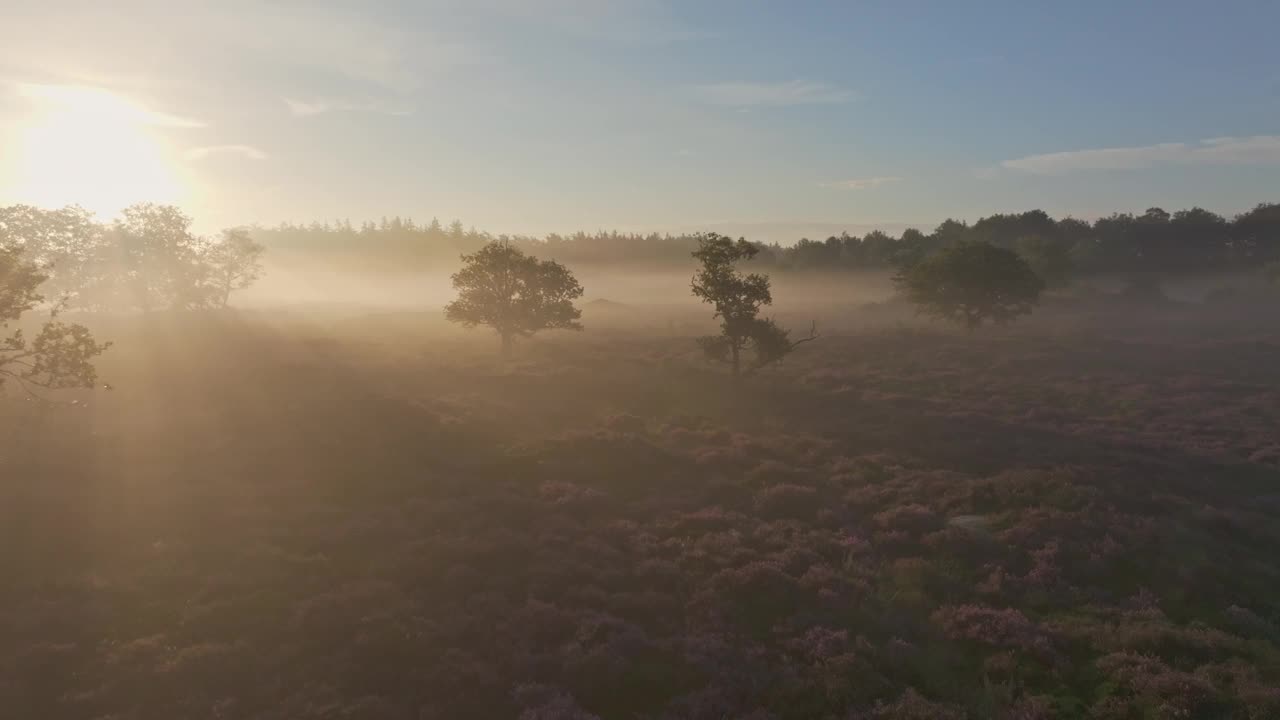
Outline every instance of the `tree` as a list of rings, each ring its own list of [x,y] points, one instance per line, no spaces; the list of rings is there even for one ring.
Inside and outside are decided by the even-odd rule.
[[[1044,287],[1044,283],[1026,262],[1014,252],[985,242],[966,240],[945,248],[899,273],[894,279],[898,288],[922,313],[964,325],[970,331],[989,321],[1004,324],[1032,311]]]
[[[501,337],[503,357],[509,357],[514,337],[531,335],[542,329],[562,329],[581,330],[580,312],[572,302],[583,295],[583,288],[568,269],[554,261],[541,261],[504,242],[491,242],[473,254],[462,256],[463,268],[452,276],[453,287],[459,292],[459,297],[445,307],[446,317],[467,327],[482,325],[492,327]]]
[[[966,223],[952,219],[946,219],[932,232],[933,247],[944,247],[969,238],[971,230]]]
[[[93,262],[97,254],[103,230],[89,212],[74,205],[56,210],[45,210],[27,205],[14,205],[0,208],[0,246],[19,248],[25,259],[34,263],[47,278],[42,288],[70,304],[77,304],[94,271]]]
[[[0,388],[9,380],[15,380],[30,392],[33,386],[48,388],[93,387],[96,382],[96,370],[91,361],[109,347],[109,343],[97,343],[87,329],[81,325],[64,323],[58,317],[60,306],[55,305],[48,320],[42,324],[34,338],[27,339],[21,328],[10,331],[10,325],[19,321],[22,316],[45,301],[37,289],[47,278],[35,263],[24,259],[20,248],[0,246]]]
[[[1231,262],[1231,227],[1229,222],[1219,214],[1197,207],[1186,210],[1180,210],[1174,213],[1168,225],[1165,252],[1165,266],[1172,270],[1193,271],[1209,267],[1221,267]]]
[[[208,265],[210,280],[215,292],[215,301],[219,307],[227,307],[232,291],[249,288],[261,275],[262,267],[260,260],[264,247],[252,239],[246,229],[232,229],[224,231],[221,241],[209,247],[205,254],[205,261]]]
[[[209,281],[209,267],[204,263],[201,242],[190,230],[192,219],[173,206],[142,204],[126,208],[107,233],[97,259],[91,305],[135,307],[145,311],[164,308],[175,309],[190,309],[208,306],[212,299],[212,287]]]
[[[903,232],[900,240],[886,254],[890,261],[888,264],[899,269],[910,266],[927,256],[932,242],[929,237],[917,229],[909,228]]]
[[[692,294],[715,307],[714,317],[721,319],[721,335],[700,338],[698,343],[709,358],[729,364],[735,377],[741,373],[743,354],[750,349],[754,354],[753,370],[781,360],[799,345],[817,338],[815,326],[807,337],[792,341],[787,330],[782,329],[771,319],[758,317],[762,307],[772,304],[770,281],[767,276],[755,273],[743,275],[734,267],[738,261],[752,259],[759,251],[756,246],[742,239],[735,241],[714,232],[698,236],[698,249],[691,254],[703,265],[692,279]]]
[[[995,214],[978,220],[972,227],[967,239],[987,241],[999,247],[1013,248],[1022,237],[1037,236],[1047,239],[1058,239],[1060,232],[1057,224],[1044,210],[1032,210],[1016,214]]]
[[[1046,288],[1061,288],[1068,285],[1073,271],[1073,264],[1070,247],[1066,241],[1056,238],[1050,238],[1040,235],[1020,237],[1015,244],[1015,249],[1043,282]]]
[[[1266,261],[1280,261],[1280,202],[1271,204],[1260,204],[1251,210],[1236,217],[1232,223],[1232,239],[1231,256],[1238,261],[1245,261],[1257,258]]]

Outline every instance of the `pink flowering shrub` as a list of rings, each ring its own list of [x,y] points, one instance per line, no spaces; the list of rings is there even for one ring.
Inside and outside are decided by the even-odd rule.
[[[948,639],[974,642],[993,647],[1018,650],[1033,656],[1045,657],[1053,654],[1053,646],[1047,633],[1018,610],[1012,608],[998,609],[976,605],[945,606],[936,611],[931,618]]]

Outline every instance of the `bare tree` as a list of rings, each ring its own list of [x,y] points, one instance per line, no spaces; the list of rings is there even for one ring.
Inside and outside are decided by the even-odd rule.
[[[221,241],[213,244],[206,250],[204,258],[209,270],[209,280],[213,289],[213,302],[218,307],[226,308],[232,292],[250,287],[262,274],[261,256],[264,251],[264,247],[251,238],[247,230],[241,229],[232,229],[224,231]]]

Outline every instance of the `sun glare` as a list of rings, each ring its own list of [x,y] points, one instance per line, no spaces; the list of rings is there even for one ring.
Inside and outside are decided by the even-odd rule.
[[[96,88],[68,86],[22,85],[18,91],[32,103],[34,112],[28,123],[15,134],[14,166],[11,170],[12,194],[25,202],[46,208],[77,204],[107,220],[135,202],[180,203],[184,198],[184,184],[165,144],[153,131],[158,126],[185,127],[195,125],[180,118],[154,113],[112,93]]]

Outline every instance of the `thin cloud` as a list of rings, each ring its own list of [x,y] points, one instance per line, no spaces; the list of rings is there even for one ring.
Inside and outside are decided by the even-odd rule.
[[[321,114],[328,112],[334,109],[333,104],[323,101],[302,101],[284,97],[284,101],[291,113],[296,116],[309,116]]]
[[[899,182],[903,179],[895,176],[879,176],[875,177],[842,180],[831,182],[821,183],[821,187],[849,190],[860,190],[871,189]]]
[[[91,114],[100,117],[111,117],[153,126],[177,128],[200,128],[205,126],[204,122],[153,110],[110,91],[98,87],[77,85],[25,83],[18,83],[17,88],[18,94],[27,99],[68,112]]]
[[[0,71],[17,72],[22,78],[79,78],[87,74],[138,78],[141,85],[163,85],[168,65],[193,72],[212,85],[270,68],[261,81],[273,76],[300,77],[321,87],[342,83],[369,91],[402,95],[418,91],[434,79],[467,66],[499,64],[500,59],[471,41],[414,23],[398,22],[357,7],[344,8],[332,3],[265,3],[248,0],[194,0],[184,3],[138,0],[134,13],[123,13],[111,3],[84,3],[70,23],[66,13],[28,2],[5,13],[6,42],[0,48]],[[161,47],[149,41],[156,32],[169,39]],[[134,20],[134,16],[148,17],[145,27]],[[218,57],[217,63],[197,62],[205,57]]]
[[[397,23],[354,8],[324,7],[317,4],[260,4],[251,11],[224,8],[211,4],[204,12],[202,32],[211,32],[228,43],[241,48],[259,61],[282,67],[293,67],[343,78],[386,93],[402,95],[420,90],[430,78],[465,66],[494,64],[498,59],[472,45],[413,24]]]
[[[191,160],[199,161],[215,155],[237,155],[252,160],[264,160],[269,156],[260,149],[249,145],[233,144],[231,145],[224,145],[193,148],[186,153],[186,157]]]
[[[845,103],[855,99],[855,95],[848,91],[825,83],[799,80],[776,83],[733,82],[699,85],[694,88],[699,97],[707,103],[732,107],[780,107],[802,105]]]
[[[1191,143],[1166,143],[1143,146],[1083,150],[1035,155],[1004,161],[1000,166],[1007,170],[1039,175],[1058,175],[1086,171],[1111,170],[1132,170],[1174,165],[1263,165],[1280,164],[1280,135],[1261,135],[1245,137],[1218,137]]]
[[[287,97],[283,99],[291,114],[298,117],[308,117],[333,112],[365,112],[399,116],[404,116],[412,114],[409,110],[388,107],[375,103],[358,103],[354,102],[322,99],[308,100],[299,100]]]
[[[630,46],[659,46],[705,39],[716,36],[714,32],[690,27],[666,6],[646,0],[438,0],[446,8],[456,11],[479,11],[493,18],[537,25],[548,30],[574,36],[589,37]]]

